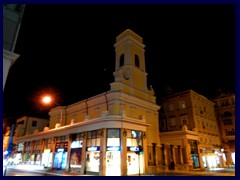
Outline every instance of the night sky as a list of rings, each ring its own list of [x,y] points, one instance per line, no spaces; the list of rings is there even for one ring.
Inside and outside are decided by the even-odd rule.
[[[5,86],[3,97],[4,117],[14,123],[16,118],[26,115],[48,118],[48,111],[55,106],[44,106],[39,102],[41,94],[50,93],[56,97],[55,101],[61,105],[68,105],[104,92],[110,90],[110,83],[114,81],[113,74],[115,67],[115,50],[113,46],[116,41],[116,37],[128,27],[143,38],[143,42],[146,46],[145,50],[146,70],[148,74],[148,84],[153,86],[158,105],[165,94],[166,87],[171,87],[174,93],[191,89],[209,98],[213,98],[221,90],[227,92],[235,92],[235,18],[234,5],[151,5],[58,5],[27,5],[24,14],[15,52],[21,55],[10,69]]]

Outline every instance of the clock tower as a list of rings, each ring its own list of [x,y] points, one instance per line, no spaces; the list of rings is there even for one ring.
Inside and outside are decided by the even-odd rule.
[[[131,30],[127,29],[116,38],[116,43],[114,44],[116,55],[116,59],[115,72],[113,73],[115,81],[111,85],[111,91],[121,91],[143,99],[151,102],[155,103],[155,99],[154,92],[152,88],[149,90],[147,86],[147,75],[145,65],[145,57],[144,52],[145,52],[144,48],[145,46],[142,41],[142,38]]]

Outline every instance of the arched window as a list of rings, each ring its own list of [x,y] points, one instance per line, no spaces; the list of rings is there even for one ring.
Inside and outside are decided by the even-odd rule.
[[[223,117],[231,117],[232,115],[232,113],[228,111],[226,111],[225,113],[224,111]]]
[[[135,66],[140,67],[140,64],[138,55],[135,55]]]
[[[120,61],[119,66],[120,67],[124,65],[124,55],[123,53],[120,57]]]

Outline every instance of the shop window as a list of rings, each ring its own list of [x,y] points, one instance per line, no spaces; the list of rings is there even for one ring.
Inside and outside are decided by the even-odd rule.
[[[95,131],[91,131],[87,132],[87,147],[96,146],[100,146],[100,138],[102,130],[99,130],[99,133],[96,129]]]
[[[128,131],[127,136],[127,146],[135,146],[142,145],[142,132],[140,131],[130,130],[132,131]],[[138,142],[139,140],[139,144]]]
[[[120,130],[118,129],[108,129],[107,132],[107,146],[120,146]]]

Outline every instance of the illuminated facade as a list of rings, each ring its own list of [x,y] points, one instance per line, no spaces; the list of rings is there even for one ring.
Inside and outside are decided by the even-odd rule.
[[[224,167],[224,161],[223,154],[221,151],[221,143],[219,135],[219,131],[217,121],[215,114],[214,103],[203,96],[191,90],[182,92],[164,97],[162,101],[163,105],[162,113],[160,115],[160,134],[161,142],[164,146],[169,147],[170,153],[176,165],[176,169],[200,169],[218,167]],[[185,161],[180,159],[183,158],[177,154],[182,148],[186,151],[186,156]],[[172,152],[178,152],[174,154]]]
[[[215,105],[216,114],[220,129],[220,134],[222,146],[222,151],[224,152],[226,160],[226,166],[236,165],[235,164],[235,94],[223,94],[223,93],[214,99]]]
[[[132,31],[127,29],[116,38],[115,48],[116,56],[116,62],[115,71],[113,74],[115,79],[109,91],[67,106],[59,106],[50,110],[50,120],[49,129],[45,127],[44,131],[29,135],[17,138],[19,144],[24,143],[23,153],[29,152],[30,156],[40,153],[37,159],[36,157],[31,164],[39,164],[42,166],[57,169],[65,169],[66,171],[75,172],[82,174],[113,175],[127,175],[143,173],[153,173],[158,171],[161,167],[162,157],[160,149],[158,110],[161,108],[156,104],[156,100],[153,89],[147,87],[147,75],[145,67],[144,45],[141,37]],[[143,153],[137,154],[140,145],[143,149]]]

